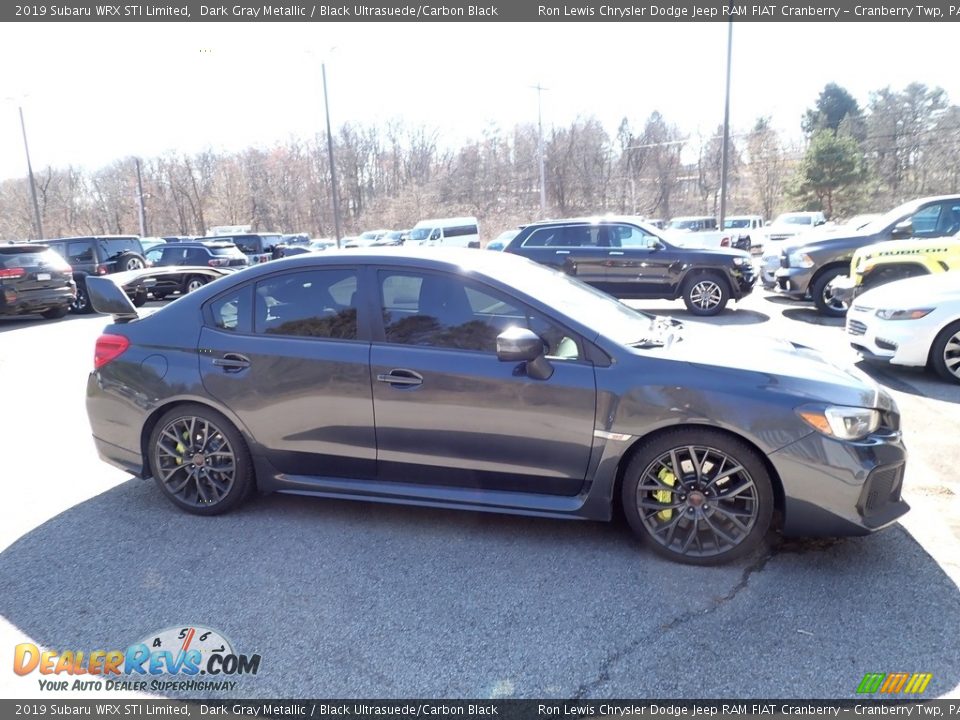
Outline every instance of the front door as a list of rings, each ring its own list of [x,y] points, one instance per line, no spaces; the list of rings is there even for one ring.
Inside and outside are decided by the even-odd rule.
[[[665,248],[657,237],[636,226],[624,224],[611,224],[609,228],[610,238],[609,259],[605,290],[616,297],[667,297],[674,281],[672,275],[678,271],[676,255]]]
[[[584,483],[593,439],[596,399],[594,368],[584,358],[582,343],[574,334],[497,290],[454,274],[402,270],[378,270],[377,284],[382,306],[383,327],[370,352],[377,439],[378,476],[384,480],[481,489],[563,495],[577,495]],[[523,364],[502,362],[496,356],[496,336],[510,326],[528,327],[545,339],[545,350],[555,371],[547,381],[527,377]]]

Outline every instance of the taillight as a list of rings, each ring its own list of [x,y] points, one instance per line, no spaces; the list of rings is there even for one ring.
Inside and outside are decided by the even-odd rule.
[[[96,342],[95,349],[94,365],[96,370],[113,361],[128,349],[130,342],[125,336],[104,333],[99,336]]]
[[[96,267],[96,275],[103,275],[108,274],[108,267],[103,264],[98,264]]]
[[[220,267],[229,265],[229,259],[210,259],[207,264],[212,267]]]
[[[725,237],[721,239],[721,247],[730,247],[730,239],[727,237]]]
[[[12,268],[8,269],[0,269],[0,279],[10,279],[19,278],[25,276],[26,272],[24,268]]]

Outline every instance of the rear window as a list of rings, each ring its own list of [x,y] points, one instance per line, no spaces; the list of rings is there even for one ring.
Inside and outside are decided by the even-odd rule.
[[[257,254],[263,252],[259,236],[248,236],[244,237],[236,237],[232,238],[235,245],[245,254]]]
[[[0,253],[0,268],[4,269],[17,268],[33,268],[43,266],[59,270],[69,270],[70,266],[55,252],[50,249],[23,249],[1,248]]]
[[[208,248],[214,256],[243,257],[243,253],[234,245],[227,246],[212,247],[208,246]]]
[[[103,260],[113,260],[125,253],[129,253],[142,254],[142,248],[137,238],[118,238],[102,239],[98,241],[103,256]]]

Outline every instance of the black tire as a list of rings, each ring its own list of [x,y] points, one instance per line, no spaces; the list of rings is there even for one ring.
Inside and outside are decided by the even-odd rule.
[[[192,292],[202,287],[207,283],[207,280],[200,276],[189,276],[184,280],[181,292],[185,294]]]
[[[199,515],[218,515],[232,510],[247,498],[255,486],[254,471],[248,448],[241,434],[225,416],[210,408],[196,404],[187,404],[172,409],[163,415],[156,424],[149,438],[147,452],[151,473],[164,495],[176,506],[188,512]],[[226,468],[232,465],[232,473]]]
[[[929,362],[938,375],[945,380],[960,384],[960,321],[956,321],[945,327],[938,335],[931,346]]]
[[[40,314],[46,319],[58,319],[66,316],[70,309],[70,305],[62,305],[46,310]]]
[[[621,496],[624,513],[633,531],[658,555],[677,562],[696,565],[719,565],[743,556],[756,549],[764,540],[772,519],[774,500],[770,476],[762,460],[752,448],[739,439],[711,429],[679,429],[666,432],[643,443],[634,454],[624,473]]]
[[[693,314],[699,316],[715,316],[724,310],[730,298],[730,288],[726,279],[715,273],[699,273],[684,280],[682,291],[682,298],[688,310]]]
[[[163,300],[167,297],[167,293],[163,292],[153,292],[152,294],[154,299],[158,301],[162,301]]]
[[[133,296],[132,300],[132,304],[136,307],[141,307],[147,303],[148,297],[146,291],[139,291]]]
[[[93,308],[90,301],[84,282],[77,282],[77,292],[76,297],[70,306],[70,311],[76,314],[89,314],[93,312]]]
[[[117,271],[119,272],[142,269],[146,266],[145,259],[141,256],[135,253],[126,252],[128,253],[123,253],[117,258],[116,263]]]
[[[893,266],[876,270],[864,277],[861,284],[862,292],[875,288],[894,281],[924,275],[929,273],[926,269],[915,265],[901,266]]]
[[[834,280],[840,277],[848,277],[848,270],[843,267],[836,267],[821,272],[814,280],[810,287],[810,294],[819,313],[824,316],[838,318],[844,317],[847,311],[846,304],[840,301],[834,300],[830,297],[830,287]]]

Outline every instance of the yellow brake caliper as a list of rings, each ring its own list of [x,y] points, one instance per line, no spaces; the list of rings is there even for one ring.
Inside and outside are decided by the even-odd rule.
[[[179,453],[179,456],[176,460],[176,464],[181,465],[185,457],[186,447],[183,443],[178,441],[176,448],[177,453]],[[182,435],[185,440],[189,438],[189,433],[185,430]]]
[[[672,487],[676,485],[677,479],[673,472],[663,466],[658,474],[658,479],[665,484]],[[653,492],[654,499],[663,504],[673,504],[673,493],[667,490],[658,490]],[[666,521],[671,519],[673,512],[672,508],[657,512],[657,517],[662,520]]]

